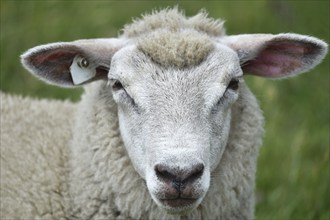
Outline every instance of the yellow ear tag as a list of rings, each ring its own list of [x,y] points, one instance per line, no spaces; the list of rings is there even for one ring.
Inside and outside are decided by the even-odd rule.
[[[89,63],[87,59],[78,55],[76,55],[70,67],[70,71],[71,75],[74,85],[79,85],[95,77],[96,73],[96,68],[89,64]]]

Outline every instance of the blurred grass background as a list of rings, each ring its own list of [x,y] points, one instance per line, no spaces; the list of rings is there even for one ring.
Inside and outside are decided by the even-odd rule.
[[[60,41],[70,41],[83,38],[112,37],[117,36],[124,24],[131,22],[132,18],[156,8],[178,5],[185,10],[187,15],[193,15],[202,8],[207,9],[211,17],[226,19],[227,34],[254,33],[269,33],[292,32],[316,36],[329,42],[329,1],[295,1],[273,0],[245,1],[49,1],[15,1],[1,0],[1,56],[0,62],[1,90],[5,92],[37,97],[78,100],[83,89],[64,89],[44,84],[33,77],[24,70],[19,61],[19,55],[28,49],[37,45]],[[329,161],[329,55],[323,63],[313,70],[294,79],[274,81],[248,76],[246,80],[259,100],[266,117],[266,133],[259,159],[257,179],[257,196],[256,219],[330,219]]]

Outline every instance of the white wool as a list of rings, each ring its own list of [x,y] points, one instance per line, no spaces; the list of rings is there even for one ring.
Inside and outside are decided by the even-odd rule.
[[[1,185],[0,189],[1,201],[1,219],[49,219],[54,218],[58,219],[66,215],[65,206],[63,199],[67,190],[67,176],[68,148],[69,142],[72,135],[72,127],[73,121],[68,119],[74,116],[75,107],[73,103],[66,102],[43,100],[38,100],[16,96],[12,96],[0,93],[1,109],[1,130],[0,134],[1,166]]]
[[[225,29],[223,25],[225,23],[221,20],[216,20],[207,17],[207,13],[202,10],[196,15],[187,19],[183,11],[179,11],[178,8],[170,8],[163,10],[159,11],[155,11],[151,14],[144,15],[142,19],[137,19],[131,24],[125,26],[123,32],[123,37],[131,38],[140,37],[151,32],[156,31],[160,29],[166,29],[170,31],[176,32],[182,29],[194,29],[198,31],[206,34],[213,37],[219,37],[225,35]]]

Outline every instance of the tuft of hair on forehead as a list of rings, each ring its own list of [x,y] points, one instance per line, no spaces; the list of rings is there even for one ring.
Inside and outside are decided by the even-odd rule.
[[[220,37],[225,35],[225,31],[222,20],[216,20],[208,17],[207,12],[203,10],[193,17],[186,17],[184,13],[176,7],[175,8],[165,9],[158,11],[154,11],[150,14],[146,14],[140,19],[135,20],[133,23],[125,26],[123,32],[123,37],[135,39],[137,43],[137,48],[150,57],[155,62],[163,66],[175,66],[179,68],[184,68],[199,64],[210,52],[214,48],[214,44],[212,38]]]

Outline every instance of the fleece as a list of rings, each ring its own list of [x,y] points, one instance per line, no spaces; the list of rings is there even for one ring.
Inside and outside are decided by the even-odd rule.
[[[73,120],[68,120],[73,117],[75,109],[75,105],[69,102],[43,100],[39,100],[0,93],[1,108],[0,125],[1,179],[0,191],[1,199],[1,219],[58,219],[65,216],[64,196],[67,191],[67,166],[69,146],[69,141],[72,134]]]

